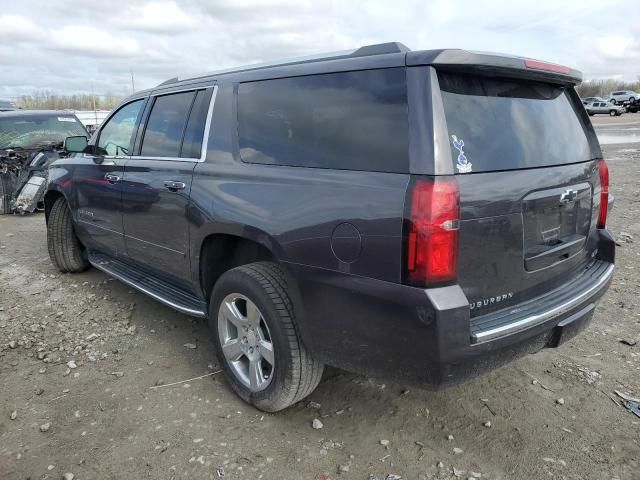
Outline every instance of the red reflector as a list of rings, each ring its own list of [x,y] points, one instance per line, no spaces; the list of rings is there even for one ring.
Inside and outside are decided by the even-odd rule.
[[[457,182],[454,178],[445,178],[437,177],[433,179],[422,179],[415,181],[411,195],[411,205],[407,243],[407,272],[406,276],[409,283],[419,286],[423,286],[455,280],[457,273],[459,216],[459,194]]]
[[[606,223],[608,210],[609,188],[609,174],[608,167],[604,159],[602,159],[597,162],[599,172],[600,182],[600,204],[597,224],[597,228],[606,228]]]
[[[570,68],[565,66],[534,60],[529,59],[525,59],[524,62],[526,67],[532,69],[544,70],[568,74],[572,71]]]

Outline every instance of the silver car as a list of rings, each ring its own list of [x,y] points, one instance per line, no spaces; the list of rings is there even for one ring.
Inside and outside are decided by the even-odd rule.
[[[581,99],[583,105],[587,105],[594,102],[606,102],[607,100],[601,97],[587,97]]]
[[[633,91],[613,91],[609,96],[608,101],[614,104],[620,104],[626,102],[634,103],[640,100],[640,94]]]
[[[607,114],[611,116],[618,116],[625,112],[625,108],[624,107],[607,102],[593,102],[585,106],[587,113],[591,116],[595,114]]]

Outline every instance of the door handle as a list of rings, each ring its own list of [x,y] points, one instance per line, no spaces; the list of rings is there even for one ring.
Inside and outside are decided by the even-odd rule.
[[[164,186],[168,189],[173,192],[176,192],[185,188],[186,186],[185,182],[167,180],[169,181],[164,181]]]
[[[120,182],[121,178],[120,176],[111,173],[107,173],[104,177],[109,183],[114,184]]]

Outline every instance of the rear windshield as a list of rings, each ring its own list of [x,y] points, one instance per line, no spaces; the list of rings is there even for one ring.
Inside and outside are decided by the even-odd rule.
[[[468,173],[518,169],[574,163],[591,160],[593,156],[585,128],[566,89],[560,86],[508,79],[501,79],[446,73],[440,72],[439,78],[454,165],[459,173]]]
[[[406,76],[404,68],[385,69],[335,73],[241,83],[238,92],[238,129],[240,154],[243,161],[250,163],[320,168],[404,173],[408,171],[408,129]]]

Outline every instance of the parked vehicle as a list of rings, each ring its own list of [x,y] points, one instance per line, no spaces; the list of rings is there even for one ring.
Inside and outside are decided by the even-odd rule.
[[[606,114],[612,116],[619,116],[626,111],[624,106],[619,105],[615,105],[611,103],[607,102],[594,102],[585,106],[585,109],[590,116],[597,114]]]
[[[30,213],[39,208],[44,209],[44,195],[46,191],[48,167],[51,163],[59,158],[67,156],[63,143],[68,135],[87,135],[87,131],[72,113],[60,111],[33,111],[17,110],[9,112],[0,112],[0,214],[19,213]]]
[[[319,58],[248,67],[186,79],[175,79],[127,98],[112,112],[89,142],[83,136],[68,140],[81,155],[52,164],[46,204],[49,255],[62,272],[79,272],[92,265],[183,313],[208,318],[226,377],[239,396],[259,409],[276,412],[302,399],[314,390],[326,365],[434,388],[460,382],[526,354],[566,342],[590,322],[596,303],[612,281],[615,242],[606,229],[609,177],[594,130],[573,86],[580,81],[579,71],[539,61],[456,50],[410,51],[400,44],[382,44]]]
[[[600,97],[586,97],[582,99],[581,100],[584,106],[594,102],[604,102],[608,101]]]
[[[631,103],[635,103],[640,100],[640,94],[633,91],[615,91],[610,94],[607,100],[615,105],[616,104],[627,102]]]
[[[625,108],[625,112],[632,113],[637,113],[640,109],[640,102],[628,103],[630,102],[626,102],[621,105]]]

